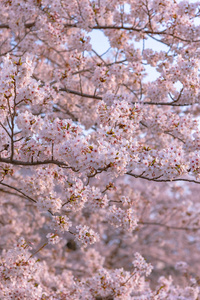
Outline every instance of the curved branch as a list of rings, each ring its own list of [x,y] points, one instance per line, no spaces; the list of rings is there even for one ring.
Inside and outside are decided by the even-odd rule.
[[[41,165],[52,164],[56,165],[60,167],[63,167],[67,169],[70,169],[75,172],[77,172],[80,170],[76,170],[74,167],[68,165],[67,163],[55,160],[51,160],[37,161],[25,161],[13,160],[5,158],[1,158],[0,156],[0,162],[9,164],[13,165],[24,166],[36,166]]]
[[[153,105],[170,106],[188,106],[196,103],[191,103],[180,104],[172,102],[149,102],[135,101],[137,102],[133,102],[133,104],[137,104],[138,103],[146,105]],[[71,90],[67,88],[60,88],[59,91],[63,91],[68,93],[73,94],[78,96],[92,99],[101,100],[103,99],[103,97],[79,92],[77,91]]]
[[[190,179],[184,178],[168,179],[159,179],[158,177],[154,178],[151,178],[141,175],[134,174],[130,172],[127,172],[124,174],[129,175],[135,178],[139,178],[144,179],[149,181],[160,182],[169,182],[182,181],[195,183],[200,184],[200,181],[198,181]],[[163,175],[159,176],[160,177]]]
[[[38,165],[53,164],[60,166],[65,166],[71,168],[73,167],[71,167],[67,164],[66,163],[55,160],[50,160],[38,161],[34,161],[28,162],[30,161],[24,161],[12,160],[5,158],[0,158],[0,162],[6,163],[14,165],[32,166]]]
[[[35,203],[37,203],[37,201],[27,195],[15,187],[9,185],[4,183],[0,182],[0,184],[4,186],[14,190],[18,192],[26,198],[30,200]]]
[[[161,31],[145,30],[145,28],[139,28],[124,26],[117,26],[113,25],[107,26],[96,25],[96,26],[91,27],[91,29],[96,29],[100,30],[101,29],[106,30],[104,29],[124,30],[140,32],[146,34],[161,35],[165,35],[172,36],[174,38],[184,42],[200,42],[200,40],[188,40],[175,35],[172,33],[167,32],[167,30],[166,29]]]

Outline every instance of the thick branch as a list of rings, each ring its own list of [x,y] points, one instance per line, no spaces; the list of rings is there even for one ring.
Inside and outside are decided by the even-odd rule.
[[[71,167],[67,164],[66,163],[55,160],[50,160],[38,161],[34,161],[28,162],[30,161],[24,161],[12,160],[5,158],[0,158],[0,162],[6,163],[14,165],[32,166],[40,165],[51,164],[55,164],[55,165],[68,167],[72,169],[74,168]]]
[[[55,160],[34,161],[28,162],[30,161],[24,161],[12,160],[5,158],[0,158],[0,162],[9,164],[13,165],[30,166],[44,165],[49,164],[54,164],[60,167],[62,167],[62,166],[70,169],[74,171],[74,172],[78,172],[78,170],[77,170],[71,166],[70,167],[67,163]],[[200,184],[200,181],[184,178],[166,179],[160,179],[162,176],[150,178],[143,175],[139,175],[129,172],[124,173],[127,175],[133,176],[131,177],[145,179],[149,181],[160,182],[169,182],[182,181],[191,182],[195,183]],[[104,171],[107,171],[110,166],[111,165],[109,165],[104,168],[101,168],[97,169],[95,173],[91,175],[88,175],[88,177],[94,177],[95,175]]]

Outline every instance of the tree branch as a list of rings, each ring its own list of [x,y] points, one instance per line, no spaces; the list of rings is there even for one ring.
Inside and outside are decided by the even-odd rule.
[[[128,172],[124,174],[132,176],[135,178],[139,178],[144,179],[149,181],[160,182],[169,182],[182,181],[195,183],[200,184],[200,181],[198,181],[190,179],[183,178],[169,179],[159,179],[158,177],[154,178],[151,178],[141,175],[134,174],[130,172]],[[161,174],[160,178],[162,176]]]
[[[26,198],[30,200],[35,203],[37,203],[37,201],[27,195],[15,187],[9,185],[2,182],[0,182],[0,185],[2,185],[11,189],[15,190],[25,197]]]
[[[149,221],[145,222],[141,221],[137,223],[140,225],[147,225],[158,226],[163,227],[167,229],[180,230],[192,231],[196,231],[200,230],[200,227],[193,228],[191,227],[180,227],[168,225],[160,223],[154,222],[147,222]]]

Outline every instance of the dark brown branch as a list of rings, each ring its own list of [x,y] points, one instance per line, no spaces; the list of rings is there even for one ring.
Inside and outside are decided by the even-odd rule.
[[[0,24],[0,29],[10,29],[10,27],[6,24]]]
[[[14,165],[32,166],[39,165],[51,164],[55,164],[55,165],[68,167],[72,169],[73,169],[73,168],[66,164],[66,163],[55,160],[51,160],[37,161],[31,161],[33,162],[25,161],[12,160],[5,158],[0,158],[0,162],[6,163]]]
[[[90,27],[90,29],[95,30],[109,30],[107,29],[116,30],[125,30],[130,31],[141,32],[145,34],[152,35],[167,35],[172,37],[183,42],[200,42],[200,40],[188,40],[179,36],[174,35],[174,34],[167,31],[167,29],[165,29],[161,31],[156,31],[145,29],[145,27],[141,28],[137,28],[132,26],[128,26],[120,25],[122,26],[112,25],[105,26],[101,25],[95,25],[97,26]],[[25,28],[29,29],[35,25],[35,22],[30,22],[32,23],[28,23],[24,24]],[[0,29],[10,29],[9,25],[7,24],[0,24]],[[65,27],[77,28],[77,24],[76,23],[74,24],[65,24]]]
[[[30,161],[24,161],[12,160],[5,158],[0,158],[0,162],[9,164],[13,165],[26,166],[33,166],[50,164],[54,164],[60,167],[62,167],[62,166],[70,169],[74,171],[74,172],[78,172],[80,170],[77,170],[66,163],[55,160],[34,161],[28,162]],[[129,175],[135,178],[139,178],[149,180],[147,181],[164,182],[169,182],[182,181],[191,182],[195,183],[200,184],[200,181],[198,181],[190,179],[183,178],[169,179],[160,179],[160,177],[164,176],[161,174],[160,176],[151,178],[144,176],[143,173],[139,175],[131,173],[131,171],[124,174]],[[110,166],[110,164],[104,168],[100,168],[96,170],[95,170],[94,174],[90,175],[88,175],[89,179],[91,177],[93,177],[97,174],[101,173],[108,170]]]
[[[25,28],[29,29],[30,28],[34,26],[35,24],[35,22],[30,22],[32,23],[28,23],[24,24]],[[10,29],[10,28],[8,24],[0,24],[0,29]]]
[[[59,90],[59,91],[63,91],[71,94],[77,95],[81,97],[84,97],[93,99],[102,100],[102,97],[98,96],[92,95],[87,94],[76,91],[71,90],[66,88],[62,88],[60,89]]]
[[[145,28],[139,28],[124,26],[114,26],[116,25],[104,26],[98,25],[91,28],[92,29],[96,29],[100,30],[101,29],[105,30],[105,29],[124,30],[132,31],[141,32],[145,34],[162,35],[166,35],[171,36],[175,39],[182,40],[180,41],[187,42],[200,42],[200,40],[189,40],[182,38],[179,36],[177,36],[172,33],[167,32],[167,30],[166,29],[161,31],[146,30]]]
[[[76,91],[65,88],[60,88],[59,91],[63,91],[71,94],[77,95],[81,97],[89,98],[93,99],[102,100],[103,98],[104,97],[92,95],[83,93]],[[142,102],[135,102],[132,104],[136,104],[138,103],[148,105],[153,105],[170,106],[188,106],[193,104],[194,103],[190,104],[191,103],[180,104],[172,102],[144,102],[140,101]]]
[[[161,103],[157,102],[140,102],[141,104],[154,105],[169,106],[180,106],[178,107],[183,106],[188,106],[196,103],[188,103],[180,104],[172,102],[159,102]],[[138,103],[137,101],[136,103]]]

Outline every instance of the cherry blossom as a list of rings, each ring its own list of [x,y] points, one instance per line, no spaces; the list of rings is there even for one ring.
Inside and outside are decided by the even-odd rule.
[[[199,1],[149,0],[22,0],[2,0],[0,15],[0,204],[0,299],[51,299],[66,300],[89,299],[93,300],[108,299],[134,300],[185,299],[197,300],[200,296],[199,272],[200,218],[199,190],[200,178],[200,136],[199,117],[200,87],[199,66],[200,48]],[[104,38],[102,44],[104,50],[98,49],[92,39],[100,33]]]

